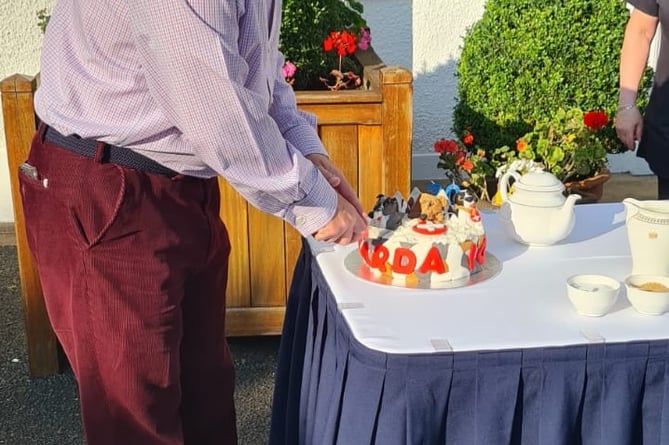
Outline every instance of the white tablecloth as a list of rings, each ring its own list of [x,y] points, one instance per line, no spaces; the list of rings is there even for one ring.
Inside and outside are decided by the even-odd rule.
[[[344,260],[355,246],[338,247],[328,250],[310,240],[312,248],[318,252],[317,261],[355,338],[368,348],[387,353],[428,353],[448,351],[494,350],[573,345],[594,342],[620,342],[669,338],[669,313],[662,316],[647,316],[639,314],[628,303],[623,285],[616,305],[607,315],[597,318],[585,317],[577,314],[566,295],[566,278],[576,273],[605,274],[621,281],[631,272],[631,260],[625,223],[625,211],[622,203],[576,205],[576,223],[573,232],[559,244],[546,247],[530,247],[516,243],[503,232],[495,212],[483,213],[488,239],[488,251],[502,262],[502,270],[496,277],[468,287],[452,289],[408,289],[367,282],[345,269]]]

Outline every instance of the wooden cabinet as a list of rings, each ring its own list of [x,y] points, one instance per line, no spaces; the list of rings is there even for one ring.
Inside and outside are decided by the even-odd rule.
[[[332,159],[342,170],[361,198],[365,208],[372,208],[377,193],[408,192],[410,187],[412,122],[412,74],[405,69],[385,66],[371,50],[358,55],[365,68],[365,89],[346,91],[296,92],[299,108],[317,115],[319,134]],[[250,206],[224,181],[220,179],[221,199],[221,216],[229,229],[232,245],[227,296],[227,336],[238,336],[280,334],[294,265],[301,246],[300,234],[281,220],[263,213]],[[48,322],[37,275],[25,238],[22,210],[16,175],[11,175],[19,265],[25,315],[30,374],[34,376],[50,375],[58,371],[58,346]],[[4,121],[10,172],[14,172],[27,155],[36,123],[33,106],[33,95],[37,85],[36,78],[17,74],[4,79],[1,84]]]

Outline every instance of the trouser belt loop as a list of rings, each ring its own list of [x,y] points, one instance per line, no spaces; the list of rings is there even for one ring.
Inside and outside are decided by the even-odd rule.
[[[47,127],[44,123],[40,122],[38,126],[38,130],[37,130],[40,142],[43,144],[45,140],[45,135]]]
[[[99,141],[97,141],[95,148],[95,156],[94,154],[93,160],[97,163],[102,163],[105,150],[107,144],[103,142]]]

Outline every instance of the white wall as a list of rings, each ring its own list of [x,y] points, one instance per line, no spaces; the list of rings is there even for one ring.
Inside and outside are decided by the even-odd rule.
[[[41,43],[41,32],[37,25],[36,11],[52,4],[51,0],[12,0],[0,2],[0,44],[0,80],[15,73],[26,74],[34,74],[38,71],[39,61],[39,51]],[[0,223],[14,221],[10,186],[6,145],[4,134],[4,124],[0,116]]]
[[[451,116],[457,94],[457,82],[455,76],[455,70],[465,30],[477,21],[483,13],[484,0],[360,0],[365,9],[364,15],[371,29],[373,47],[387,65],[397,65],[411,70],[414,77],[414,132],[412,176],[416,179],[442,178],[444,173],[436,168],[437,160],[433,150],[433,144],[438,138],[451,136]]]
[[[467,29],[482,16],[485,0],[360,0],[365,8],[365,16],[372,31],[372,44],[386,64],[402,66],[412,71],[414,78],[414,134],[412,175],[414,179],[443,178],[443,171],[436,168],[437,159],[433,151],[433,144],[438,138],[450,136],[452,110],[456,103],[457,87],[455,72],[463,37]],[[37,26],[36,10],[52,5],[52,0],[11,0],[0,3],[1,20],[0,33],[4,38],[0,40],[0,79],[15,73],[30,74],[37,72],[41,34]],[[0,141],[0,222],[12,222],[13,217],[5,141],[3,136]],[[623,157],[617,156],[611,163],[612,171],[631,171],[636,174],[650,174],[644,161],[628,154]],[[4,128],[0,121],[0,131],[4,136]]]
[[[439,138],[451,136],[452,112],[456,103],[457,89],[456,68],[465,31],[480,18],[483,12],[485,0],[413,0],[413,21],[414,27],[413,46],[414,102],[414,134],[412,175],[414,179],[423,179],[444,178],[444,171],[436,168],[437,158],[433,149],[434,142]],[[394,63],[390,60],[385,63]]]

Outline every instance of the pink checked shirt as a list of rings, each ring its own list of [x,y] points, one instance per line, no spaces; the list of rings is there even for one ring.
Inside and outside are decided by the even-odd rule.
[[[277,50],[282,0],[58,0],[42,44],[41,83],[35,98],[36,112],[43,121],[63,134],[72,134],[130,148],[178,172],[199,177],[222,176],[254,206],[284,219],[305,235],[315,232],[332,218],[336,205],[336,193],[305,155],[325,152],[316,132],[314,117],[297,111],[293,90],[280,75],[284,57]]]

